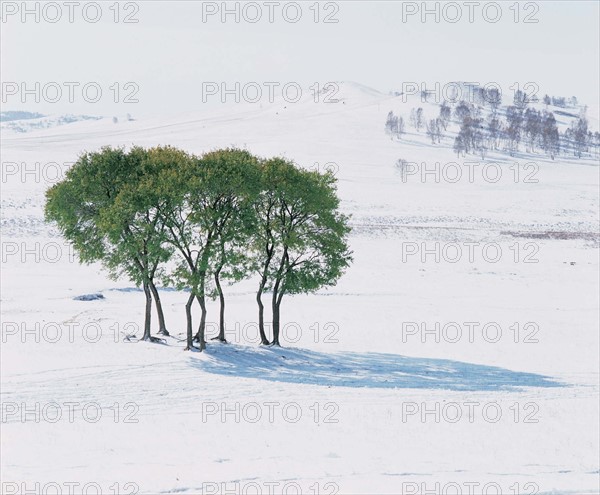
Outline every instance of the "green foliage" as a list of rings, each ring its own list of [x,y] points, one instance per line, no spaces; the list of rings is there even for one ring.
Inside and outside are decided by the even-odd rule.
[[[172,164],[155,158],[156,149],[146,150],[134,147],[128,154],[129,169],[127,182],[122,184],[113,202],[103,208],[99,216],[98,225],[113,247],[112,254],[105,262],[110,270],[114,273],[121,271],[137,284],[141,285],[154,279],[157,270],[163,262],[167,261],[172,253],[172,248],[165,243],[165,229],[160,212],[164,206],[164,200],[159,190],[155,189],[150,178],[160,173]]]
[[[123,274],[138,285],[148,281],[153,276],[157,266],[169,256],[168,250],[164,249],[162,237],[163,228],[160,224],[157,213],[161,200],[160,195],[146,187],[147,178],[153,175],[159,163],[148,159],[149,151],[134,147],[128,154],[124,150],[105,147],[101,151],[83,154],[67,173],[65,179],[48,190],[45,212],[46,220],[55,222],[64,237],[72,243],[82,262],[101,262],[114,279]]]
[[[206,209],[207,220],[214,232],[214,240],[209,259],[212,271],[220,277],[235,281],[243,280],[248,274],[249,252],[247,247],[250,242],[257,223],[254,213],[253,204],[260,192],[260,172],[258,159],[245,150],[233,149],[224,149],[205,154],[202,158],[203,171],[211,193]],[[216,297],[216,291],[210,295]]]
[[[64,180],[50,188],[46,194],[45,216],[47,221],[55,222],[64,237],[72,243],[82,262],[89,263],[103,259],[110,248],[107,244],[105,235],[99,225],[99,219],[102,211],[114,201],[121,187],[128,179],[130,169],[126,153],[122,150],[107,147],[98,152],[84,153],[67,172]]]
[[[271,243],[274,248],[273,258],[268,268],[269,288],[273,289],[279,280],[277,288],[281,295],[306,293],[335,284],[353,259],[347,245],[348,217],[338,212],[339,200],[336,193],[334,176],[330,173],[321,174],[315,171],[306,171],[298,168],[291,162],[282,158],[274,158],[263,162],[262,198],[259,202],[258,219],[260,226],[257,250]]]
[[[348,218],[340,213],[334,175],[299,169],[292,161],[281,158],[261,160],[245,150],[232,148],[211,151],[198,158],[171,146],[147,149],[135,147],[128,151],[106,147],[97,152],[84,153],[67,173],[65,179],[48,190],[45,212],[47,221],[55,222],[65,238],[72,242],[83,263],[100,261],[113,277],[126,276],[135,283],[146,287],[157,278],[180,289],[188,288],[202,302],[205,295],[223,298],[219,280],[226,279],[233,282],[248,278],[252,272],[259,272],[261,280],[258,298],[264,289],[272,289],[277,308],[284,294],[308,293],[335,283],[353,260],[346,241],[349,231]],[[214,276],[216,290],[206,284]]]

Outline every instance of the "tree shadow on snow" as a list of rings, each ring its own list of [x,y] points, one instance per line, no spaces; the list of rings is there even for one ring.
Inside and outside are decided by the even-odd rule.
[[[513,371],[497,367],[441,359],[419,358],[383,353],[332,352],[328,353],[296,348],[256,347],[236,345],[209,344],[206,354],[200,359],[192,359],[193,365],[203,371],[219,375],[251,378],[277,382],[349,387],[427,389],[441,389],[459,391],[509,391],[527,387],[558,387],[564,385],[542,375]]]

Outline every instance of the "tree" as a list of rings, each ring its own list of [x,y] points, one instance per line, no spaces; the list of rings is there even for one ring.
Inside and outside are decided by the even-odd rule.
[[[460,157],[462,153],[464,155],[466,151],[466,147],[465,145],[463,136],[459,133],[456,137],[454,143],[453,150],[457,153],[457,157]]]
[[[346,243],[350,229],[347,224],[348,218],[338,211],[339,203],[335,189],[335,177],[330,173],[321,174],[317,172],[300,170],[291,162],[282,158],[273,158],[262,163],[262,191],[256,203],[258,227],[255,239],[255,267],[261,276],[256,298],[259,308],[259,327],[261,331],[261,338],[265,339],[264,330],[262,294],[266,288],[272,291],[271,304],[273,319],[273,345],[280,345],[280,308],[283,295],[313,292],[322,287],[334,285],[353,259]]]
[[[170,278],[177,287],[190,290],[186,306],[186,320],[187,350],[194,348],[194,341],[199,342],[201,351],[205,349],[206,309],[206,297],[218,297],[220,304],[220,320],[218,340],[225,341],[225,300],[221,283],[221,277],[237,280],[247,275],[240,246],[242,242],[249,242],[250,234],[254,224],[252,206],[259,187],[259,171],[257,159],[245,150],[233,149],[219,150],[207,153],[200,158],[194,157],[169,147],[160,159],[174,164],[166,170],[168,174],[158,179],[156,186],[165,198],[165,207],[161,213],[165,226],[166,240],[179,253],[179,260]],[[201,306],[201,317],[197,333],[193,337],[191,308],[194,300]],[[209,285],[211,277],[216,287],[211,291]]]
[[[461,122],[466,118],[471,116],[471,108],[467,102],[463,101],[462,101],[456,106],[455,111],[455,115],[459,122]]]
[[[529,145],[529,151],[534,152],[535,150],[535,145],[538,141],[540,137],[542,124],[541,120],[541,116],[539,112],[533,108],[526,108],[524,115],[524,131],[527,137]]]
[[[542,149],[549,154],[552,160],[560,152],[560,137],[555,118],[552,112],[546,112],[542,115],[541,132]]]
[[[416,109],[412,108],[410,116],[409,121],[412,127],[414,127],[418,132],[423,125],[424,125],[424,122],[423,109],[420,107]]]
[[[420,129],[424,124],[424,119],[423,110],[420,106],[416,111],[416,124],[415,126],[418,132]]]
[[[495,87],[491,87],[493,88],[488,89],[486,93],[486,100],[489,104],[492,109],[492,112],[495,113],[500,106],[502,102],[501,93],[499,89]]]
[[[266,335],[264,323],[264,305],[262,301],[262,295],[268,287],[270,270],[274,259],[277,241],[276,236],[277,230],[276,223],[277,219],[276,215],[278,203],[278,198],[276,192],[278,185],[274,182],[269,185],[269,179],[279,179],[272,166],[268,167],[262,163],[261,170],[261,191],[253,205],[257,221],[257,228],[254,235],[253,251],[255,255],[253,267],[259,276],[259,284],[256,295],[256,299],[258,307],[258,321],[260,338],[263,345],[268,345],[269,341]]]
[[[203,213],[208,216],[207,222],[208,228],[215,234],[209,255],[215,286],[215,296],[219,298],[220,307],[219,318],[219,334],[215,339],[225,343],[225,297],[222,289],[221,278],[237,281],[247,277],[249,273],[249,257],[247,253],[247,246],[251,241],[251,236],[256,227],[256,220],[253,205],[259,192],[260,180],[260,171],[257,158],[245,150],[235,149],[223,149],[204,154],[201,160],[205,172],[206,186],[212,199]]]
[[[401,139],[402,136],[405,132],[405,125],[404,120],[402,116],[397,116],[396,118],[394,132],[398,139]]]
[[[551,103],[551,98],[546,93],[543,98],[543,102],[546,107],[547,108]]]
[[[443,136],[442,131],[442,124],[441,119],[437,118],[436,120],[435,118],[436,128],[436,136],[438,143],[440,143]]]
[[[482,106],[485,105],[487,97],[487,92],[485,88],[479,86],[475,86],[473,89],[473,102],[477,104]]]
[[[392,129],[394,128],[395,124],[395,119],[394,112],[390,111],[387,116],[386,120],[385,129],[387,132],[392,133]]]
[[[512,157],[515,151],[518,151],[518,147],[521,140],[521,129],[523,118],[523,114],[521,109],[515,106],[508,106],[506,113],[507,123],[505,130],[506,139],[509,151]]]
[[[441,119],[437,118],[438,119],[432,119],[426,123],[426,130],[427,134],[431,139],[433,144],[441,141],[441,129],[442,125],[441,123]]]
[[[480,151],[484,148],[483,121],[481,118],[477,118],[466,116],[462,121],[459,133],[457,137],[460,136],[461,140],[461,144],[464,152],[468,154],[471,150]]]
[[[413,107],[411,110],[411,112],[409,118],[409,122],[412,127],[416,129],[417,129],[417,120],[416,111]]]
[[[447,126],[451,118],[451,109],[448,104],[444,101],[440,107],[440,111],[439,116],[440,122],[444,129],[445,130],[447,130]]]
[[[153,283],[159,266],[168,256],[168,251],[161,246],[158,221],[149,202],[143,203],[130,203],[124,199],[145,173],[146,152],[140,148],[133,148],[128,154],[124,150],[105,147],[100,152],[84,153],[67,172],[65,179],[48,190],[46,196],[45,214],[47,221],[54,221],[65,238],[72,243],[82,263],[90,263],[98,261],[108,270],[111,277],[115,278],[124,275],[137,284],[143,286],[146,300],[143,340],[152,340],[150,333],[152,292],[154,295],[162,332],[166,333],[160,298]]]
[[[491,113],[488,118],[487,127],[487,134],[490,142],[490,146],[493,150],[497,150],[499,141],[502,131],[501,123],[496,113]]]
[[[525,92],[519,89],[515,92],[513,99],[513,105],[522,111],[526,108],[529,103],[529,98]]]
[[[165,199],[164,206],[161,210],[161,219],[165,226],[166,242],[172,246],[179,255],[176,265],[169,275],[169,282],[181,289],[189,290],[189,295],[185,306],[186,316],[186,350],[192,350],[194,340],[200,343],[200,351],[204,350],[206,343],[204,337],[207,311],[205,302],[208,267],[215,235],[214,226],[214,219],[211,215],[210,208],[215,200],[210,181],[210,171],[205,168],[199,158],[173,148],[162,148],[156,158],[171,165],[157,178],[155,187],[160,190]],[[191,309],[195,299],[199,303],[201,310],[201,319],[195,338],[193,334]]]
[[[480,155],[482,159],[485,159],[488,149],[485,137],[483,122],[483,118],[472,119],[471,125],[472,145],[473,149],[477,151]]]
[[[142,286],[146,297],[146,314],[143,340],[150,340],[150,315],[152,298],[154,298],[159,320],[159,334],[168,335],[159,294],[154,280],[162,274],[162,264],[170,258],[172,249],[164,244],[164,225],[159,213],[163,200],[159,190],[154,189],[152,180],[160,171],[164,164],[160,161],[149,159],[155,150],[147,150],[137,147],[131,150],[128,156],[131,168],[129,180],[121,187],[113,201],[100,211],[99,224],[114,247],[113,255],[107,261],[109,268],[116,273],[121,271],[137,284]]]
[[[579,158],[581,158],[583,152],[587,151],[588,135],[588,123],[586,118],[582,116],[577,121],[573,123],[572,128],[572,135],[574,151],[575,155]]]
[[[402,117],[394,115],[393,111],[390,111],[387,116],[385,128],[387,133],[391,134],[392,138],[396,136],[399,140],[404,132],[404,121]]]
[[[431,138],[432,144],[435,144],[436,140],[437,133],[436,130],[436,122],[433,118],[426,123],[426,134]]]

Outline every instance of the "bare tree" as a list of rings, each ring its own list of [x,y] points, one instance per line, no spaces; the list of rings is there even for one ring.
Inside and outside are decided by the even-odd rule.
[[[444,129],[445,130],[447,130],[447,126],[451,118],[451,109],[448,104],[444,101],[441,106],[440,108],[440,112],[439,116],[440,122]]]
[[[542,149],[549,155],[553,161],[555,156],[560,152],[560,137],[555,118],[553,113],[544,112],[541,125],[541,137]]]
[[[390,111],[388,114],[385,127],[387,133],[388,133],[392,136],[392,140],[395,137],[399,139],[401,138],[402,134],[404,134],[404,121],[402,117],[394,115],[393,111]]]
[[[588,123],[586,117],[580,117],[577,121],[572,124],[572,134],[574,153],[578,158],[581,158],[582,154],[588,150],[587,144],[588,142]]]
[[[426,131],[427,135],[431,138],[433,144],[441,142],[441,136],[442,138],[441,130],[442,124],[441,119],[437,118],[438,119],[433,119],[429,120],[426,124]]]
[[[423,108],[419,107],[416,111],[416,128],[418,132],[422,126],[423,128],[424,122]]]
[[[517,151],[521,140],[522,125],[523,117],[522,110],[515,106],[509,106],[506,112],[507,120],[507,124],[505,128],[505,134],[507,147],[511,156]]]

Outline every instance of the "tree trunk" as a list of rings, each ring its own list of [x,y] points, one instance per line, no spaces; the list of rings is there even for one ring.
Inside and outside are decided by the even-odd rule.
[[[149,284],[152,294],[154,298],[159,324],[159,329],[158,334],[168,336],[170,335],[166,328],[165,320],[161,302],[159,294],[157,289],[153,281],[150,281]]]
[[[197,332],[193,340],[200,344],[200,352],[206,348],[205,334],[206,316],[207,313],[205,301],[205,296],[204,295],[200,296],[195,296],[201,308],[201,319],[199,327]]]
[[[201,308],[201,318],[199,327],[197,332],[194,338],[194,341],[199,343],[201,351],[205,349],[205,335],[206,315],[207,313],[205,301],[205,273],[202,273],[200,278],[201,282],[200,284],[199,291],[200,295],[196,295],[196,298]]]
[[[261,275],[261,279],[257,293],[256,298],[259,309],[259,331],[262,345],[269,345],[269,341],[266,335],[264,327],[264,306],[262,302],[262,295],[265,287],[267,283],[267,276],[268,270],[272,257],[274,248],[267,243],[266,250],[266,258],[265,262],[263,266],[263,271]]]
[[[219,295],[220,304],[219,325],[219,333],[217,339],[222,342],[226,342],[225,333],[225,323],[224,319],[225,311],[225,300],[222,288],[220,282],[220,273],[223,266],[219,266],[215,272],[214,278],[217,291]]]
[[[277,296],[278,294],[276,288],[273,292],[272,304],[273,330],[273,338],[272,345],[280,346],[279,336],[280,330],[280,307]]]
[[[266,335],[264,328],[264,306],[262,302],[262,295],[266,281],[266,277],[264,277],[260,284],[257,292],[256,299],[259,309],[259,321],[258,321],[261,344],[266,345],[270,345]]]
[[[280,346],[279,336],[280,330],[280,310],[279,310],[282,297],[285,289],[283,287],[280,294],[280,289],[285,266],[288,260],[287,247],[286,245],[280,264],[275,282],[273,287],[272,302],[273,326],[273,338],[272,345]]]
[[[147,282],[144,282],[143,287],[146,299],[144,329],[142,340],[150,340],[151,334],[151,318],[152,300],[152,296]]]
[[[191,313],[191,307],[195,297],[192,291],[189,297],[185,307],[187,324],[187,347],[183,350],[191,350],[194,348],[193,343],[192,316]]]
[[[195,337],[194,340],[200,344],[200,352],[206,348],[205,334],[206,316],[207,313],[205,301],[205,272],[201,272],[199,292],[200,294],[195,296],[201,308],[201,318],[199,328]]]
[[[205,334],[206,316],[207,312],[206,308],[205,299],[206,274],[210,252],[211,238],[212,234],[209,233],[200,262],[200,269],[196,272],[199,276],[199,293],[196,297],[201,308],[201,318],[199,328],[194,340],[200,344],[200,352],[206,348]]]

